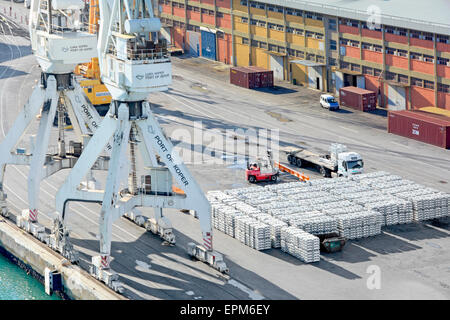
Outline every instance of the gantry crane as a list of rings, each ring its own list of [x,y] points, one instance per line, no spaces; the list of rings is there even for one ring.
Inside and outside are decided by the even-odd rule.
[[[83,0],[32,0],[30,10],[29,29],[32,50],[42,70],[39,84],[34,87],[31,96],[0,145],[0,203],[2,215],[8,213],[4,188],[4,178],[6,165],[29,165],[28,184],[28,208],[22,211],[22,216],[17,218],[17,224],[73,261],[77,259],[71,245],[67,241],[67,230],[56,221],[55,231],[56,237],[51,237],[46,234],[43,226],[38,223],[40,182],[59,170],[73,167],[81,152],[85,135],[92,134],[101,122],[101,118],[93,107],[86,100],[82,90],[73,78],[73,69],[79,62],[87,62],[97,55],[96,49],[97,39],[95,35],[88,33],[80,21],[80,11],[84,6]],[[52,125],[56,112],[58,112],[58,153],[51,153],[48,149]],[[21,147],[26,143],[21,139],[37,117],[39,122],[38,131],[28,149]],[[68,148],[64,131],[66,111],[75,130],[75,141],[71,141]],[[108,142],[107,147],[112,148]]]
[[[150,93],[167,90],[172,78],[170,55],[164,41],[159,41],[158,36],[161,26],[160,20],[154,16],[151,0],[100,0],[100,23],[98,42],[98,54],[101,78],[111,94],[113,101],[100,126],[92,137],[56,196],[56,209],[63,225],[67,214],[65,206],[70,201],[101,202],[100,225],[100,255],[92,258],[91,273],[96,277],[116,289],[117,275],[110,269],[111,253],[111,234],[112,224],[122,216],[143,207],[154,208],[154,220],[161,225],[169,221],[163,214],[163,208],[171,208],[195,210],[199,218],[203,239],[203,246],[189,245],[189,253],[210,264],[221,271],[228,271],[221,255],[213,250],[212,241],[211,206],[197,183],[194,179],[157,122],[147,98]],[[106,166],[108,170],[105,190],[85,190],[79,187],[83,179],[94,165],[99,163],[98,158],[103,148],[112,137],[113,143],[111,155]],[[138,183],[135,159],[139,151],[147,170]],[[182,189],[184,193],[177,193],[172,191],[172,180]]]

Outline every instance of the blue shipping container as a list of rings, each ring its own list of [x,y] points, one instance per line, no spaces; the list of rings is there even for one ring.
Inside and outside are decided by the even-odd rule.
[[[201,38],[202,56],[209,59],[216,60],[216,37],[215,33],[210,32],[202,30],[201,33]]]

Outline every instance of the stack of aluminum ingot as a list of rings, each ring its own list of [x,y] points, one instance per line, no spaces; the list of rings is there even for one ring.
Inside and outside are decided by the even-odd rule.
[[[307,263],[315,262],[320,261],[320,243],[319,238],[313,235],[295,227],[283,227],[281,230],[281,250],[292,255],[297,258]]]
[[[337,219],[338,230],[341,236],[343,236],[349,239],[353,239],[367,237],[376,235],[381,233],[380,213],[373,211],[365,211],[361,212],[357,212],[333,216]]]
[[[426,189],[416,190],[402,193],[398,193],[397,196],[406,199],[410,200],[412,202],[414,219],[416,221],[420,221],[438,218],[450,215],[450,195],[438,192],[433,189]]]
[[[325,234],[335,232],[337,231],[337,223],[336,219],[318,211],[308,212],[299,214],[295,214],[286,218],[287,222],[289,226],[294,226],[312,234]]]
[[[265,250],[271,248],[271,234],[270,227],[266,224],[254,218],[246,216],[235,216],[235,238],[246,245],[254,249],[259,250]]]
[[[267,214],[261,214],[256,217],[256,219],[257,219],[268,225],[270,229],[271,240],[271,244],[273,248],[280,248],[281,244],[281,228],[287,226],[287,224],[286,223]]]

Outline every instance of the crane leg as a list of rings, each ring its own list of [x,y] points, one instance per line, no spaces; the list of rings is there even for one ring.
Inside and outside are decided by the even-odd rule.
[[[56,89],[56,80],[54,77],[50,77],[47,81],[47,99],[42,108],[41,117],[36,139],[37,143],[35,145],[31,159],[30,168],[28,178],[28,195],[29,207],[28,218],[30,222],[37,222],[39,198],[40,183],[42,179],[42,172],[45,161],[53,119],[54,119],[59,98],[59,94]]]
[[[14,155],[18,154],[13,150],[17,145],[32,122],[40,111],[44,103],[45,97],[45,91],[41,86],[37,85],[34,89],[30,98],[24,108],[16,119],[13,125],[9,130],[4,139],[0,145],[0,199],[1,213],[6,215],[8,212],[6,201],[7,196],[4,187],[4,176],[7,164],[15,164]]]
[[[117,129],[114,135],[112,153],[108,173],[100,217],[100,227],[99,225],[100,237],[101,269],[109,269],[109,264],[111,245],[111,231],[113,219],[113,210],[116,210],[117,199],[121,180],[120,174],[127,163],[125,155],[126,155],[130,130],[130,126],[128,108],[124,103],[119,106]]]

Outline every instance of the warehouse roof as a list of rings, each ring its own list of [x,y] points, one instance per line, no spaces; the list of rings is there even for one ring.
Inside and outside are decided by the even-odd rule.
[[[449,19],[450,5],[450,0],[433,0],[429,1],[417,0],[310,0],[306,1],[300,0],[259,0],[260,2],[303,10],[321,13],[346,18],[365,21],[377,10],[381,15],[381,24],[382,24],[428,32],[450,35],[450,23]]]

